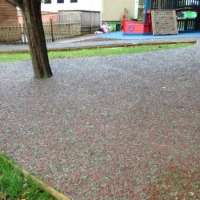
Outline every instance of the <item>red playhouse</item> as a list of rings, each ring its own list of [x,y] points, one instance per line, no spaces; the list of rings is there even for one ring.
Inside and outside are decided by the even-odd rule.
[[[124,14],[123,19],[123,34],[145,34],[162,35],[177,34],[180,32],[185,32],[200,31],[200,0],[145,0],[144,6],[143,17],[143,23],[135,20],[127,20]],[[190,18],[189,13],[193,13]]]

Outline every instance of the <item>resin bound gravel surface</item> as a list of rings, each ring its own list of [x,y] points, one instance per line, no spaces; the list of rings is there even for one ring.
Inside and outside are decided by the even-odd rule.
[[[51,61],[51,65],[54,75],[51,79],[35,80],[33,76],[31,62],[1,63],[0,80],[0,150],[4,151],[22,167],[30,172],[32,172],[49,184],[55,187],[72,199],[79,200],[90,200],[159,199],[200,199],[200,84],[200,45],[195,45],[190,47],[171,50],[128,55],[71,59],[60,59]]]

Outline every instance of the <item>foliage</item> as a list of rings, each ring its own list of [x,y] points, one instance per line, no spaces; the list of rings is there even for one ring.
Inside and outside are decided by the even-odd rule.
[[[125,8],[124,7],[123,14],[124,15],[126,16],[126,19],[131,19],[131,14],[129,9]]]
[[[8,161],[8,159],[5,155],[1,154],[0,155],[0,199],[5,200],[3,199],[9,200],[22,199],[33,200],[37,199],[40,200],[44,200],[48,199],[52,200],[54,199],[50,194],[45,191],[41,189],[41,187],[30,178],[28,177],[24,177],[19,169],[20,168],[17,168],[13,162]]]

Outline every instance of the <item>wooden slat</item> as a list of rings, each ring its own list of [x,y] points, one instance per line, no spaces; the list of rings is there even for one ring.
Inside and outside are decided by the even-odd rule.
[[[13,42],[17,42],[17,43],[21,42],[22,35],[21,34],[21,26],[17,25],[19,26],[0,26],[0,42],[2,43],[7,42],[5,43],[10,42],[10,43]]]
[[[7,1],[8,0],[0,0],[0,25],[14,25],[18,24],[17,11],[15,6]]]
[[[93,33],[100,28],[100,12],[92,11],[70,11],[64,10],[66,11],[59,11],[58,16],[59,21],[62,22],[70,22],[72,23],[77,22],[81,23],[81,32],[82,34],[87,33]],[[85,27],[87,27],[87,30],[85,30]],[[97,27],[99,28],[96,28]]]

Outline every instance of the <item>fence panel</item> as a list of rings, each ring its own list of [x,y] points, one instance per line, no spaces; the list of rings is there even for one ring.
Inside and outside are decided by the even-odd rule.
[[[82,11],[81,14],[81,30],[82,34],[92,33],[99,29],[100,25],[100,12],[88,11]]]
[[[80,24],[81,18],[80,11],[59,11],[58,16],[58,22],[66,22],[70,23],[68,22],[73,23],[71,22],[77,23],[79,22]]]
[[[45,36],[46,42],[50,42],[53,41],[53,32],[51,24],[53,22],[45,22],[44,24],[43,22],[43,27]]]
[[[175,0],[175,8],[188,7],[192,6],[199,7],[200,7],[200,3],[199,0]]]
[[[92,33],[99,29],[100,25],[100,12],[94,11],[59,11],[59,13],[58,14],[54,13],[43,13],[43,25],[46,41],[47,42],[51,42],[53,41],[80,35],[85,34]],[[28,42],[26,29],[24,23],[23,25],[23,21],[22,17],[20,18],[21,22],[21,26],[4,26],[0,28],[0,42],[9,42],[26,43]]]
[[[63,23],[53,22],[53,20],[52,20],[49,22],[43,23],[44,32],[45,36],[46,42],[51,42],[57,40],[59,40],[76,36],[81,35],[81,27],[80,23],[66,23],[68,22]],[[0,43],[28,43],[27,34],[26,28],[24,24],[23,25],[11,26],[0,26]]]
[[[178,19],[177,21],[178,27],[178,31],[181,32],[193,32],[199,30],[200,30],[200,20],[198,19]]]
[[[21,43],[22,41],[21,26],[22,25],[18,25],[14,26],[15,25],[11,26],[0,26],[0,42],[3,43]]]
[[[100,12],[94,11],[59,11],[58,16],[58,18],[59,22],[73,22],[75,23],[80,22],[81,24],[81,34],[85,34],[92,33],[99,29],[100,25]]]
[[[175,6],[175,0],[151,0],[149,6],[150,9],[173,9]]]
[[[173,9],[187,7],[200,7],[200,1],[198,0],[150,0],[150,5],[149,5],[150,7],[148,8],[155,9]]]
[[[71,37],[80,35],[80,23],[76,22],[78,23],[72,22],[74,23],[69,23],[65,22],[61,23],[50,21],[52,22],[47,23],[43,23],[44,30],[46,41],[49,42],[57,40],[66,39],[64,38],[69,38]]]

